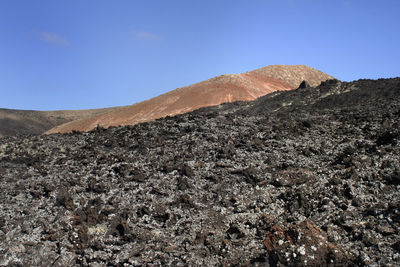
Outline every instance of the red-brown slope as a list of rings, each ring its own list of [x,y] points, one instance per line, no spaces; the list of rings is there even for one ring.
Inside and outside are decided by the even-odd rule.
[[[45,133],[61,133],[70,132],[74,130],[81,131],[88,131],[99,125],[106,128],[111,126],[124,125],[133,125],[139,123],[153,120],[164,117],[188,112],[203,107],[221,104],[225,102],[244,101],[254,100],[259,97],[277,90],[289,90],[297,87],[302,80],[307,80],[309,84],[314,85],[318,84],[322,81],[333,78],[328,75],[309,67],[300,65],[290,66],[276,65],[241,74],[233,74],[220,76],[198,83],[188,86],[180,88],[159,96],[130,106],[122,107],[112,111],[100,114],[84,119],[73,121],[56,127]]]

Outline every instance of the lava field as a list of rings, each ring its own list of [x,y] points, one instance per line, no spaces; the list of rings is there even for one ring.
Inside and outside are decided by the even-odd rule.
[[[274,92],[251,102],[238,102],[200,109],[192,112],[132,126],[103,128],[84,133],[0,137],[0,266],[375,266],[400,266],[400,78],[347,82],[330,80],[317,87],[303,86],[295,90]]]

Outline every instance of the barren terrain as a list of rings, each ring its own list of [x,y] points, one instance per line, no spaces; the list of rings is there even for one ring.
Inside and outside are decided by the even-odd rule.
[[[400,266],[400,78],[349,82],[329,81],[318,86],[271,93],[252,102],[238,102],[200,109],[189,113],[132,126],[103,128],[98,127],[91,132],[0,138],[0,265],[19,266],[366,266]]]

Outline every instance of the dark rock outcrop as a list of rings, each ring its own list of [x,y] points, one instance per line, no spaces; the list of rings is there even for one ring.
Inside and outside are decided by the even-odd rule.
[[[310,87],[310,85],[307,81],[303,80],[300,84],[298,88],[298,89],[302,89]]]

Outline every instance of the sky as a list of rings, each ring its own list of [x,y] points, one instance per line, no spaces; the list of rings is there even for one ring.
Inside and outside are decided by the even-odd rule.
[[[8,0],[0,0],[0,108],[35,110],[84,109],[129,105],[157,96],[177,88],[205,80],[218,75],[245,72],[269,65],[280,64],[304,64],[322,71],[344,81],[350,81],[362,78],[387,78],[400,76],[400,0],[181,0]]]

